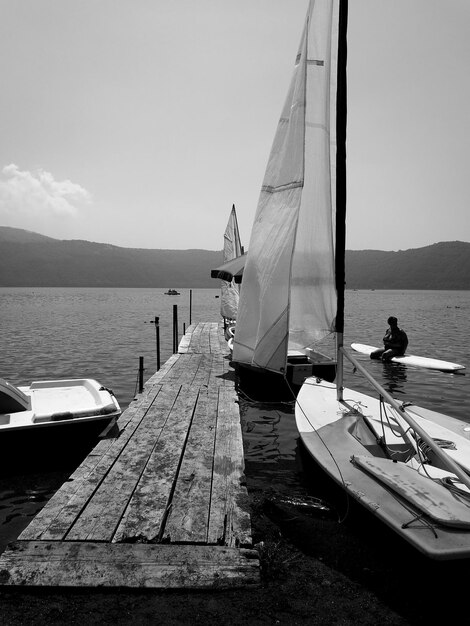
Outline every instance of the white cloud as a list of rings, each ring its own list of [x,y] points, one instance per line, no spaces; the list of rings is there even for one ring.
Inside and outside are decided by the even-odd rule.
[[[4,167],[2,171],[3,177],[0,181],[0,216],[9,217],[13,216],[20,217],[44,218],[53,217],[77,217],[80,207],[91,202],[91,196],[88,191],[79,185],[68,180],[59,181],[55,180],[52,174],[46,171],[39,169],[33,172],[20,170],[14,163]]]

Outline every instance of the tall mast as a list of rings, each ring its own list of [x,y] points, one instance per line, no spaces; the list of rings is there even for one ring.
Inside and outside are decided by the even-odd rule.
[[[336,332],[337,342],[337,376],[338,398],[342,398],[343,376],[343,362],[341,350],[343,343],[344,321],[345,260],[346,228],[346,133],[347,111],[347,79],[346,75],[347,55],[347,34],[348,0],[339,0],[338,62],[337,71],[336,133],[337,142],[336,165],[336,234],[335,257],[335,268],[337,299]]]

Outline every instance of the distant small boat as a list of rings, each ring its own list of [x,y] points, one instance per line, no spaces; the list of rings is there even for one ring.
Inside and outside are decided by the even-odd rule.
[[[179,292],[174,289],[170,289],[163,295],[180,295],[180,292]]]
[[[71,379],[33,382],[28,386],[15,386],[0,377],[0,441],[5,433],[24,431],[42,431],[49,427],[60,428],[66,425],[73,425],[74,429],[78,426],[98,422],[102,424],[103,429],[114,419],[120,416],[121,409],[112,391],[108,390],[95,380],[91,379]]]

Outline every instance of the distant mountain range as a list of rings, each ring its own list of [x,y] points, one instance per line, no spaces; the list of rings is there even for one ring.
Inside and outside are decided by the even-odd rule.
[[[222,252],[196,249],[188,250],[155,250],[127,248],[78,240],[59,240],[24,230],[0,226],[0,286],[49,287],[101,287],[216,288],[220,283],[210,277],[210,270],[222,263]],[[470,289],[470,243],[456,241],[437,243],[426,247],[394,252],[374,250],[346,251],[346,288],[351,289]]]

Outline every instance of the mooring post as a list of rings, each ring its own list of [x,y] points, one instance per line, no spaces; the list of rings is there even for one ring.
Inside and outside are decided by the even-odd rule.
[[[173,354],[176,354],[177,350],[178,342],[178,322],[177,305],[173,305]]]
[[[192,289],[190,289],[189,296],[190,299],[189,304],[189,323],[191,326],[192,318]]]
[[[139,360],[139,393],[142,393],[143,391],[144,386],[143,382],[144,370],[144,357],[140,355]]]
[[[159,317],[155,316],[155,320],[156,340],[156,347],[157,367],[157,371],[159,371],[160,367],[160,336],[159,321]]]

